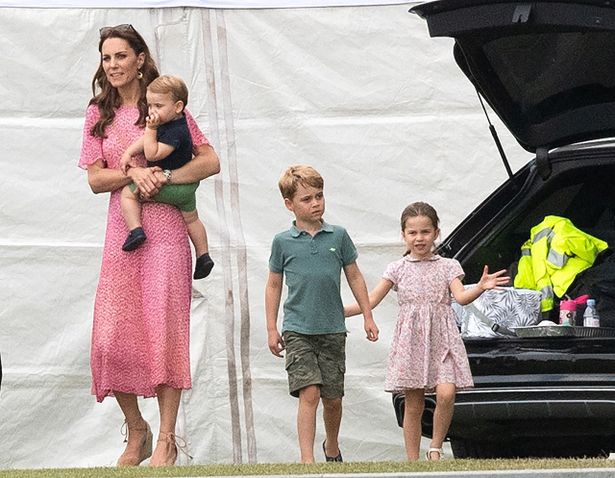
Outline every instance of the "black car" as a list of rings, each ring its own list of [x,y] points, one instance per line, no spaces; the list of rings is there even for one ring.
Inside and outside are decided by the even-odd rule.
[[[426,19],[431,37],[445,36],[454,38],[453,56],[459,67],[523,148],[535,154],[533,159],[517,172],[504,183],[483,202],[439,246],[440,255],[457,258],[465,269],[467,284],[478,281],[485,263],[493,270],[510,267],[520,258],[520,246],[528,239],[530,229],[548,215],[568,217],[576,227],[615,246],[615,140],[609,139],[615,136],[615,3],[600,1],[510,1],[444,0],[417,5],[409,11]],[[454,417],[448,436],[455,457],[572,456],[606,456],[615,450],[615,339],[609,334],[592,336],[464,338],[476,388],[457,393]],[[422,434],[430,436],[435,397],[427,395]],[[403,395],[392,398],[400,425],[403,413]],[[500,146],[501,156],[507,166],[505,153]]]

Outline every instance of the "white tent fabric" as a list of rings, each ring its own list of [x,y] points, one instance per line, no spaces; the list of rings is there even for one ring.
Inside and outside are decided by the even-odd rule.
[[[439,210],[444,236],[506,177],[473,90],[453,63],[449,39],[429,39],[424,21],[408,13],[408,4],[300,9],[226,10],[195,8],[67,9],[0,8],[0,92],[3,100],[0,115],[2,190],[0,201],[0,348],[4,370],[0,404],[0,468],[113,466],[122,449],[121,414],[113,398],[98,404],[90,393],[89,346],[92,312],[105,225],[107,195],[92,195],[84,172],[77,168],[85,109],[91,94],[90,83],[98,62],[98,27],[130,22],[146,37],[163,73],[179,74],[187,80],[191,93],[189,108],[221,156],[222,173],[203,182],[197,193],[200,214],[207,226],[216,267],[208,279],[194,282],[191,353],[194,388],[183,395],[177,432],[186,438],[195,463],[289,462],[298,460],[295,425],[296,401],[288,395],[283,363],[267,350],[263,298],[271,238],[292,221],[276,188],[279,175],[290,164],[307,162],[324,174],[328,222],[345,226],[355,241],[368,287],[375,285],[386,265],[402,253],[398,217],[405,204],[425,199]],[[360,318],[349,319],[347,383],[340,444],[347,461],[404,460],[402,433],[396,423],[390,396],[383,391],[384,368],[397,312],[393,294],[374,313],[382,335],[375,345],[365,339]],[[515,171],[529,158],[493,117]],[[158,421],[155,400],[141,400],[144,415],[155,427]],[[318,421],[317,454],[324,432]],[[352,299],[345,285],[344,300]]]
[[[178,0],[149,0],[145,1],[111,0],[45,0],[41,1],[31,0],[4,0],[0,2],[0,7],[57,8],[157,8],[180,7],[195,7],[219,9],[301,8],[314,7],[357,6],[407,4],[410,2],[397,0],[291,0]]]

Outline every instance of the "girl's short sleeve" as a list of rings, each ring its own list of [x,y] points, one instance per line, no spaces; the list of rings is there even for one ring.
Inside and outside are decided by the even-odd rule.
[[[458,261],[451,258],[449,267],[448,278],[449,284],[456,278],[463,280],[465,274],[462,267]]]
[[[195,120],[188,110],[185,110],[185,114],[188,127],[191,134],[192,142],[194,147],[210,144],[208,140],[200,129]]]
[[[85,116],[85,120],[80,158],[78,165],[80,168],[85,169],[90,165],[94,163],[99,159],[104,160],[102,148],[102,138],[93,136],[91,130],[101,116],[97,105],[93,104],[88,106]]]
[[[393,284],[393,290],[397,292],[397,286],[399,281],[400,269],[400,265],[401,265],[400,261],[389,263],[385,270],[382,277],[387,280],[391,281]]]

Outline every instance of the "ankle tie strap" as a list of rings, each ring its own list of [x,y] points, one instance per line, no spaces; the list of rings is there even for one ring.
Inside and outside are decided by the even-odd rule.
[[[181,437],[172,432],[166,432],[160,431],[159,433],[160,435],[158,439],[159,443],[161,441],[170,443],[176,446],[176,448],[184,454],[191,460],[194,458],[187,451],[187,442]]]
[[[137,431],[147,431],[148,429],[148,425],[146,421],[142,418],[141,417],[141,421],[146,425],[141,427],[137,426],[133,426],[129,425],[127,420],[124,420],[120,430],[121,435],[124,437],[124,443],[127,443],[130,432],[130,430]]]

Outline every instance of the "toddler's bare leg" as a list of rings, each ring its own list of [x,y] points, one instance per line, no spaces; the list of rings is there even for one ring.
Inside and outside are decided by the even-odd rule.
[[[201,279],[207,277],[210,273],[214,265],[213,261],[209,255],[208,250],[208,244],[207,235],[204,224],[199,220],[198,213],[196,210],[188,212],[181,211],[185,221],[190,239],[195,249],[196,260],[195,269],[193,276],[194,279]]]
[[[129,230],[130,231],[138,227],[142,227],[141,218],[141,204],[137,196],[138,192],[132,192],[128,186],[126,186],[122,189],[121,196],[121,208],[124,219]]]
[[[189,237],[195,249],[195,254],[197,258],[208,252],[208,242],[207,235],[204,224],[199,219],[197,210],[188,212],[182,211],[182,214],[187,227]]]

